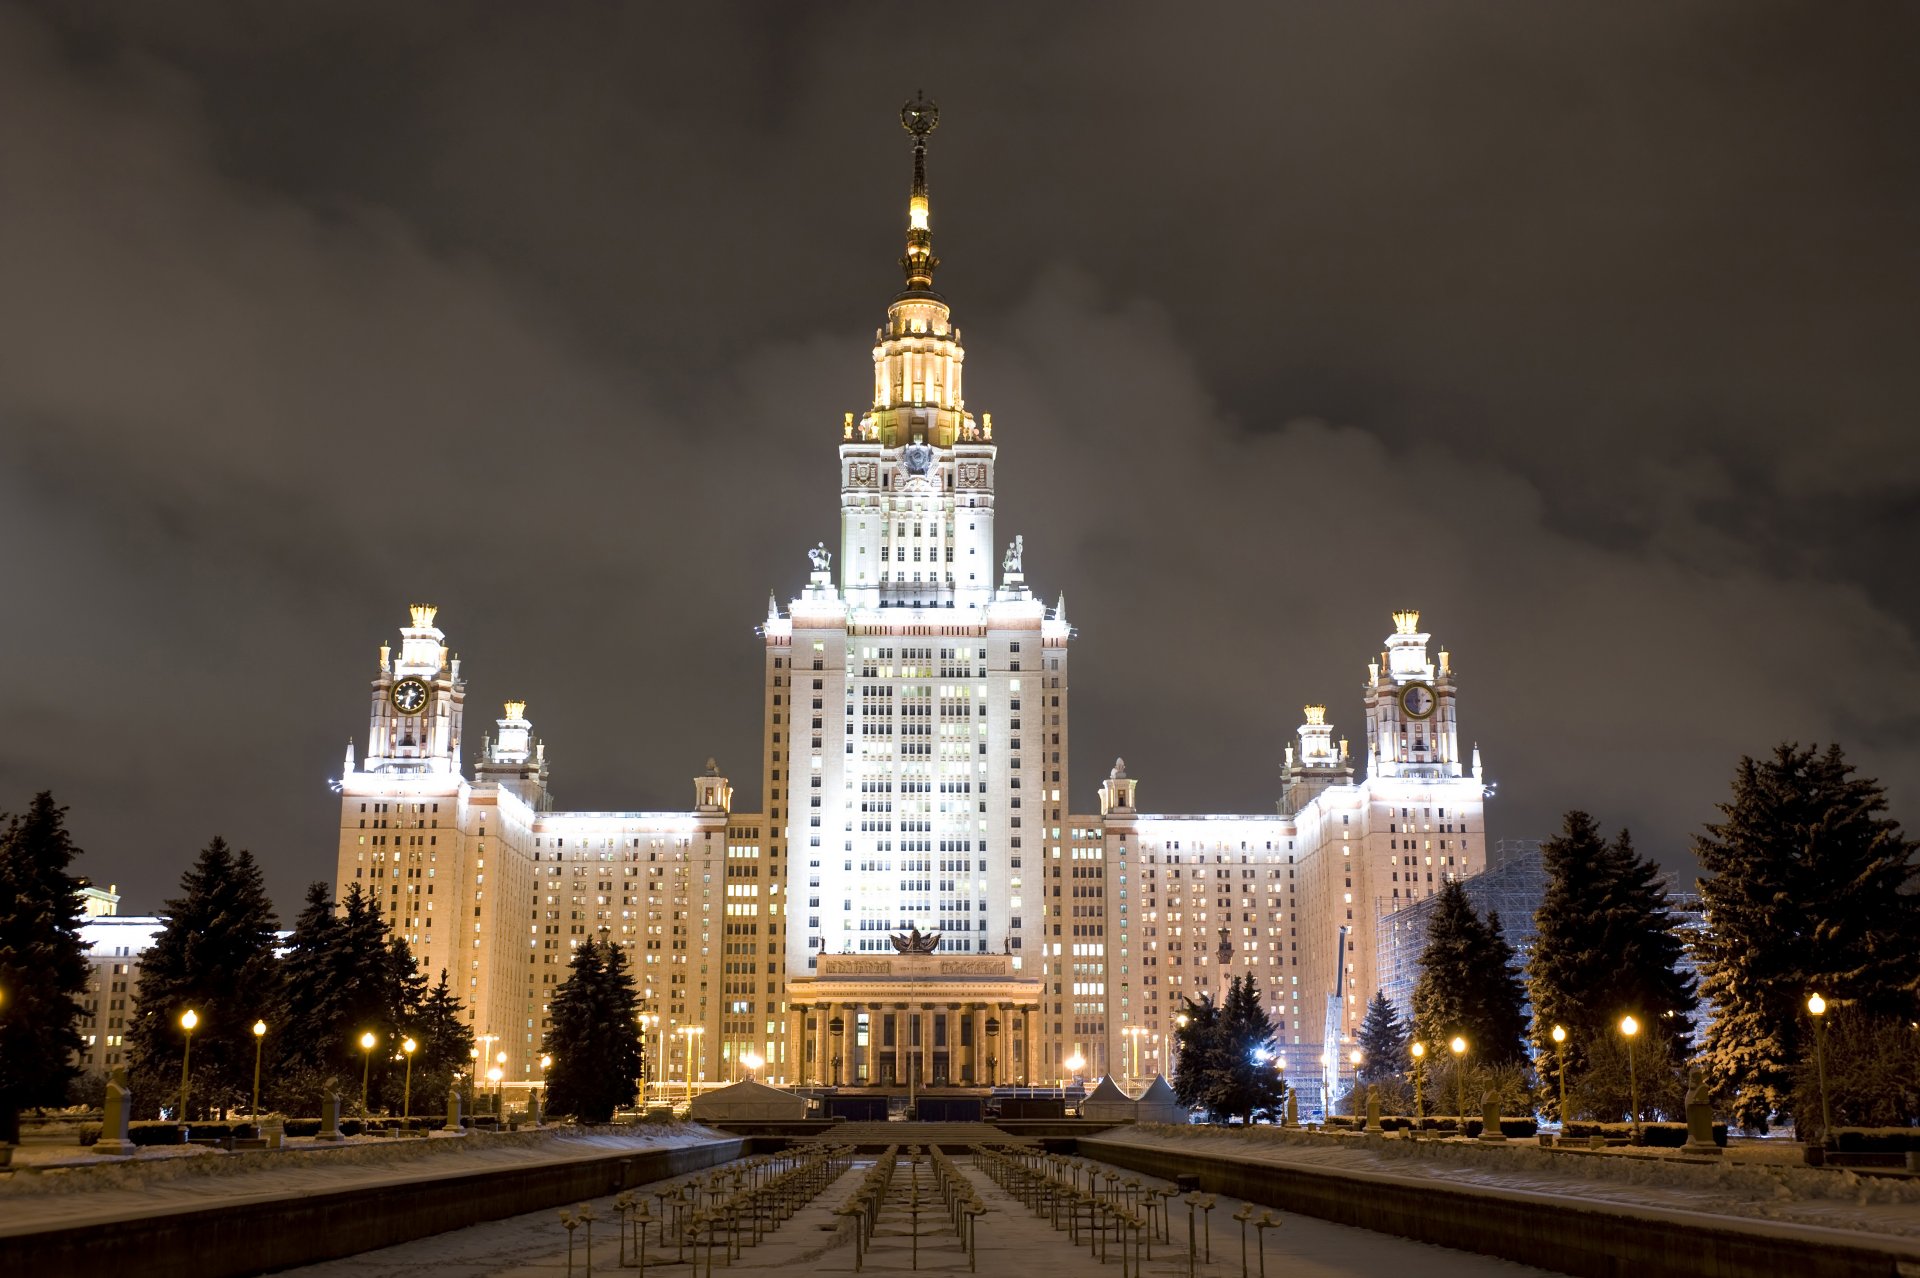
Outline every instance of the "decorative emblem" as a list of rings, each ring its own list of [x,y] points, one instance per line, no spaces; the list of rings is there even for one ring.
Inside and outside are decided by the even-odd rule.
[[[830,571],[832,554],[825,548],[824,541],[807,552],[813,573],[821,573]]]
[[[956,468],[956,486],[962,488],[985,488],[987,480],[987,466],[982,462],[962,462]]]
[[[935,449],[917,439],[902,451],[902,463],[908,476],[926,476],[933,466]]]
[[[878,464],[870,461],[851,463],[848,468],[848,486],[860,486],[873,487],[878,486],[879,478]]]
[[[1222,926],[1219,930],[1219,943],[1217,953],[1219,963],[1223,965],[1230,964],[1234,953],[1234,947],[1229,939],[1230,933],[1228,928]]]
[[[931,954],[935,952],[940,940],[940,932],[921,933],[916,925],[911,927],[907,934],[894,934],[889,938],[896,952],[903,954]]]

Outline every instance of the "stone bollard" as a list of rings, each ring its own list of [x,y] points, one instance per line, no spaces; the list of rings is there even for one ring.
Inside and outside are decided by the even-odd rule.
[[[1288,1128],[1295,1128],[1299,1127],[1296,1096],[1290,1088],[1285,1099],[1283,1127]]]
[[[1690,1071],[1689,1086],[1686,1096],[1686,1116],[1688,1135],[1685,1151],[1696,1154],[1719,1155],[1723,1152],[1713,1139],[1713,1113],[1711,1099],[1700,1070],[1696,1068]]]
[[[323,1141],[340,1141],[345,1139],[340,1129],[342,1103],[339,1093],[329,1093],[322,1099],[321,1114],[321,1127],[316,1139]]]
[[[456,1133],[461,1130],[462,1120],[462,1103],[461,1096],[457,1088],[450,1088],[448,1095],[445,1130]]]
[[[1366,1121],[1364,1130],[1369,1133],[1377,1134],[1381,1132],[1380,1116],[1380,1102],[1377,1090],[1374,1086],[1368,1085],[1366,1093],[1366,1105],[1365,1109]]]
[[[536,1089],[530,1097],[527,1108],[527,1120],[530,1125],[537,1128],[543,1124],[543,1107],[541,1093]]]
[[[1492,1092],[1483,1094],[1482,1111],[1483,1130],[1478,1139],[1484,1142],[1504,1142],[1506,1138],[1501,1126],[1501,1112],[1498,1097]]]
[[[112,1070],[106,1089],[101,1137],[94,1147],[95,1154],[130,1155],[136,1154],[136,1148],[128,1138],[128,1132],[132,1099],[125,1066],[116,1066]]]

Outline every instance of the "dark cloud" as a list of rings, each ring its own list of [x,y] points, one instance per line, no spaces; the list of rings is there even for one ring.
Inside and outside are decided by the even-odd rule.
[[[1521,4],[1028,8],[913,14],[869,7],[27,5],[0,10],[0,586],[11,606],[0,709],[0,802],[49,784],[71,803],[95,873],[155,905],[197,844],[219,831],[261,853],[281,901],[332,867],[329,775],[361,721],[374,652],[415,598],[437,601],[480,709],[526,696],[569,806],[681,807],[699,762],[716,753],[752,797],[759,753],[754,621],[801,579],[803,547],[833,535],[836,424],[866,393],[867,340],[896,284],[907,154],[890,113],[919,86],[945,106],[932,167],[940,278],[969,341],[969,399],[1003,440],[1003,532],[1028,534],[1030,574],[1075,620],[1075,793],[1122,752],[1157,810],[1263,810],[1303,701],[1357,733],[1357,684],[1395,606],[1418,605],[1462,672],[1465,728],[1502,784],[1493,834],[1538,835],[1574,804],[1627,824],[1675,867],[1738,757],[1783,737],[1842,740],[1912,818],[1920,696],[1910,558],[1920,539],[1919,371],[1905,349],[1920,318],[1911,8],[1664,4],[1581,11]]]

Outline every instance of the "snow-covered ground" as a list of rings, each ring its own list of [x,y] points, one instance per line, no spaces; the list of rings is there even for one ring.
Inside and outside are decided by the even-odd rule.
[[[326,1145],[300,1140],[287,1150],[232,1153],[201,1149],[143,1150],[136,1158],[90,1158],[77,1165],[16,1172],[0,1178],[0,1236],[171,1211],[310,1194],[351,1187],[400,1183],[419,1178],[599,1157],[612,1153],[694,1144],[732,1137],[691,1123],[630,1129],[570,1129],[418,1139],[364,1138]],[[36,1156],[59,1146],[30,1147]],[[67,1157],[84,1152],[68,1147]]]
[[[544,1210],[292,1271],[310,1278],[406,1278],[427,1272],[439,1278],[554,1278],[568,1273],[567,1236],[557,1212]],[[1265,1272],[1283,1278],[1525,1278],[1547,1271],[1285,1213],[1283,1226],[1265,1234]],[[1054,1278],[1113,1278],[1121,1271],[1117,1253],[1102,1262],[1003,1191],[963,1157],[960,1162],[989,1210],[977,1226],[977,1273],[1011,1278],[1035,1273]],[[833,1232],[845,1222],[831,1212],[846,1200],[868,1166],[866,1159],[756,1247],[746,1247],[731,1264],[716,1256],[716,1273],[852,1274],[856,1260],[850,1234]],[[934,1199],[914,1221],[903,1207],[906,1172],[902,1167],[864,1263],[863,1273],[969,1274],[968,1259]],[[1139,1278],[1238,1278],[1242,1274],[1239,1227],[1231,1218],[1240,1201],[1221,1195],[1211,1219],[1211,1257],[1188,1269],[1184,1213],[1175,1210],[1173,1245],[1156,1242]],[[614,1199],[594,1200],[594,1272],[614,1271],[619,1260]],[[576,1232],[571,1273],[586,1273],[585,1234]],[[1249,1230],[1247,1272],[1258,1273],[1255,1245]],[[908,1234],[917,1223],[918,1243]]]
[[[1428,1178],[1456,1187],[1466,1185],[1547,1194],[1632,1207],[1650,1207],[1827,1227],[1907,1239],[1920,1238],[1920,1180],[1858,1176],[1847,1170],[1814,1169],[1778,1161],[1769,1150],[1711,1161],[1683,1161],[1653,1154],[1597,1155],[1545,1149],[1531,1142],[1485,1145],[1478,1142],[1339,1137],[1262,1128],[1228,1130],[1154,1125],[1111,1131],[1098,1140],[1214,1152],[1290,1165]],[[1097,1157],[1097,1143],[1084,1151]]]

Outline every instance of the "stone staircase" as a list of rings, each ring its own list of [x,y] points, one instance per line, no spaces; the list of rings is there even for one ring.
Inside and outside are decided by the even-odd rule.
[[[1036,1142],[1032,1137],[1011,1135],[993,1124],[984,1122],[928,1122],[848,1121],[834,1124],[830,1129],[806,1137],[797,1143],[824,1143],[852,1145],[861,1150],[879,1151],[889,1145],[936,1147],[950,1154],[964,1152],[971,1145],[1007,1144],[1032,1147]]]

